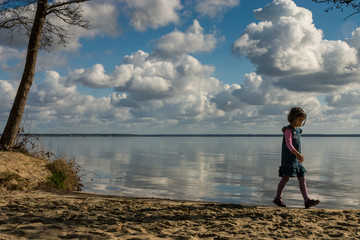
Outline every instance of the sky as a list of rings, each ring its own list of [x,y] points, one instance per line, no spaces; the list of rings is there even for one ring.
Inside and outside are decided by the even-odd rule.
[[[70,26],[67,47],[55,44],[47,51],[39,51],[36,73],[23,118],[26,131],[33,133],[104,133],[157,134],[280,134],[282,126],[287,125],[287,112],[293,106],[302,107],[308,115],[304,133],[318,134],[360,133],[360,14],[344,19],[352,13],[351,9],[324,11],[329,5],[315,3],[309,0],[120,0],[96,1],[81,3],[83,14],[89,22],[90,30]],[[4,129],[22,73],[26,54],[27,37],[19,31],[11,43],[6,29],[0,29],[0,131]],[[54,24],[64,24],[50,14],[49,19]]]

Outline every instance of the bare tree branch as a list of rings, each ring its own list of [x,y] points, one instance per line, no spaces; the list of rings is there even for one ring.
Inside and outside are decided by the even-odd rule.
[[[79,4],[90,0],[70,0],[68,1],[56,2],[46,7],[46,16],[50,15],[54,15],[65,23],[65,25],[54,25],[47,17],[45,21],[42,33],[40,49],[49,49],[54,42],[54,38],[57,37],[57,44],[66,46],[69,36],[69,32],[66,26],[72,25],[86,29],[90,29],[88,21],[84,18],[82,9]],[[30,36],[30,34],[33,22],[33,18],[35,14],[35,7],[38,0],[5,0],[0,5],[0,28],[9,29],[9,34],[10,42],[14,40],[14,31]]]
[[[78,6],[73,6],[65,5],[63,6],[58,8],[54,8],[47,12],[48,15],[53,13],[54,14],[59,18],[66,23],[70,25],[74,25],[79,26],[83,28],[89,29],[88,21],[83,18],[82,13],[82,9]]]
[[[90,0],[72,0],[68,1],[59,3],[55,3],[48,7],[48,11],[49,10],[56,8],[59,8],[63,6],[69,5],[77,3],[80,3],[85,2]]]
[[[344,11],[344,8],[351,8],[355,11],[353,13],[344,18],[344,20],[345,20],[352,16],[360,13],[360,1],[358,0],[313,0],[313,2],[320,3],[326,3],[332,5],[324,10],[327,12],[331,11],[335,9],[339,9],[340,11]]]

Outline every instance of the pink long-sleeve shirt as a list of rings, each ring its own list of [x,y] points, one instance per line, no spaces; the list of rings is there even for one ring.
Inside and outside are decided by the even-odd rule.
[[[292,143],[292,136],[293,134],[291,130],[290,129],[286,129],[284,133],[286,145],[290,151],[291,152],[295,150],[296,150]]]

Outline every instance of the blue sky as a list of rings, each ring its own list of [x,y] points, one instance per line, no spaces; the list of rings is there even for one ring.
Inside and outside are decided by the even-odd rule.
[[[66,48],[54,44],[50,52],[41,51],[38,58],[37,71],[27,104],[24,117],[30,132],[43,133],[133,133],[140,134],[163,133],[279,133],[282,126],[287,124],[286,115],[289,108],[295,105],[303,107],[309,117],[304,130],[308,133],[359,133],[360,115],[360,87],[359,83],[360,63],[359,55],[360,41],[359,16],[355,15],[345,20],[352,10],[325,12],[326,4],[317,4],[309,0],[277,0],[273,1],[249,0],[111,0],[107,1],[91,1],[81,6],[90,23],[91,30],[68,28],[71,34]],[[0,29],[0,129],[4,128],[23,68],[27,39],[19,33],[13,43],[9,43],[6,30]],[[49,18],[56,24],[60,20]]]

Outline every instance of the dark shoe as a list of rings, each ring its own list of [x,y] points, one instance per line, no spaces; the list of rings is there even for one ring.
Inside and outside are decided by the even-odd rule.
[[[286,207],[286,203],[285,205],[282,200],[277,198],[276,197],[273,201],[274,204],[280,207]]]
[[[310,199],[306,202],[305,203],[305,208],[307,209],[314,206],[318,205],[320,202],[321,201],[317,200]]]

